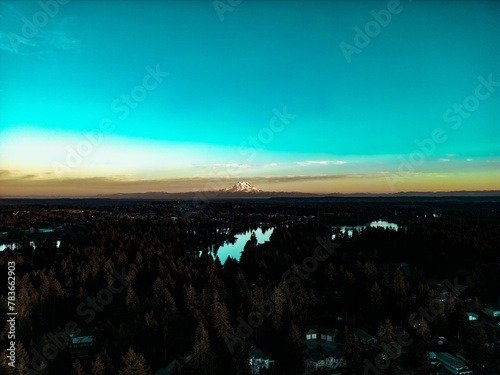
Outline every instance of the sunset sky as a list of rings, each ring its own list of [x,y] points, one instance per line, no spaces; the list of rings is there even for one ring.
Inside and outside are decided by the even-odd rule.
[[[500,190],[500,1],[241,1],[180,1],[110,1],[47,0],[45,10],[41,1],[0,1],[0,196],[88,196],[96,194],[159,191],[172,192],[221,189],[243,180],[263,190],[325,193],[475,190]]]

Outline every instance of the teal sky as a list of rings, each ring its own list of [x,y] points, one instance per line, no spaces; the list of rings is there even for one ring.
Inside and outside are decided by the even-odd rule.
[[[182,191],[203,189],[208,184],[222,188],[244,179],[261,189],[321,192],[385,192],[409,190],[475,190],[500,189],[500,3],[495,1],[243,1],[234,7],[227,1],[57,1],[45,10],[35,1],[0,1],[0,195],[80,195],[108,192],[149,191]],[[417,164],[410,161],[417,141],[429,138],[439,127],[444,135]],[[356,42],[357,29],[368,33],[365,47]],[[372,11],[390,14],[390,21],[376,21]],[[348,43],[357,52],[347,55],[342,51]],[[100,141],[90,145],[89,132]],[[402,160],[409,161],[411,170],[402,167]]]

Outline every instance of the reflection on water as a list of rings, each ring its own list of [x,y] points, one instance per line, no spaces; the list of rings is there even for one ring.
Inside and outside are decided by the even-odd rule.
[[[43,229],[38,229],[38,232],[41,233],[50,233],[54,232],[54,229],[50,228],[41,228]]]
[[[332,227],[332,230],[338,230],[343,234],[347,232],[348,237],[352,237],[354,230],[360,231],[367,227],[381,228],[395,230],[397,231],[399,227],[397,224],[389,222],[385,220],[376,220],[378,221],[373,221],[366,225],[356,226],[342,226]],[[334,239],[337,235],[333,234],[332,239]]]
[[[384,220],[376,220],[378,221],[373,221],[368,225],[371,227],[378,227],[392,229],[397,231],[398,230],[398,226],[397,224],[388,222]]]
[[[235,235],[236,241],[233,243],[226,243],[219,247],[216,253],[222,265],[226,260],[229,256],[239,261],[240,257],[245,245],[251,236],[254,231],[258,242],[261,243],[268,241],[273,231],[273,228],[267,229],[264,233],[261,228],[254,230],[249,230],[243,233],[237,234]]]
[[[51,233],[55,232],[55,228],[39,228],[37,229],[33,228],[22,230],[21,231],[22,234],[30,235],[38,233],[43,234]],[[20,241],[15,241],[7,243],[0,244],[0,251],[5,251],[3,250],[9,249],[13,250],[21,247]],[[0,232],[0,237],[7,237],[9,234],[9,232]],[[35,250],[36,246],[36,241],[30,241],[30,244]],[[59,248],[61,240],[56,241],[56,247]]]
[[[3,251],[7,249],[13,250],[21,247],[21,244],[18,242],[14,242],[10,243],[0,244],[0,251]],[[30,246],[34,247],[32,248],[35,249],[36,249],[36,242],[34,241],[30,241]],[[60,240],[57,240],[56,242],[55,240],[56,246],[58,249],[60,246],[61,241]]]
[[[233,243],[227,242],[220,246],[216,251],[212,248],[211,252],[212,254],[216,253],[221,263],[223,265],[229,256],[239,261],[240,257],[245,245],[250,238],[253,231],[249,230],[245,232],[235,235],[236,241]],[[378,221],[373,221],[365,225],[355,226],[340,226],[332,227],[333,231],[338,230],[343,233],[347,232],[348,236],[351,238],[354,230],[361,231],[364,227],[386,228],[384,229],[398,230],[398,225],[384,220],[376,220]],[[263,243],[268,240],[273,232],[273,228],[267,229],[264,233],[260,227],[254,231],[258,242]],[[334,234],[331,239],[335,238]]]

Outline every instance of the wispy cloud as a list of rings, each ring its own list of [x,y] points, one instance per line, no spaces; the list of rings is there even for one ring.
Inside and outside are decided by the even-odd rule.
[[[444,162],[450,162],[451,159],[447,158],[440,158],[439,161]]]
[[[320,165],[340,165],[347,164],[347,161],[339,160],[311,160],[307,161],[302,161],[295,163],[300,166]]]
[[[432,178],[448,178],[449,176],[448,174],[433,172],[424,172],[410,171],[406,171],[408,172],[404,172],[404,177],[407,178],[419,178],[423,177]],[[380,172],[380,174],[388,176],[392,175],[392,172],[386,171],[382,171],[384,172]]]
[[[27,48],[36,47],[36,44],[34,40],[25,38],[19,35],[13,36],[15,35],[10,35],[10,36],[6,33],[0,31],[0,49],[8,52],[23,55],[27,54],[26,52]],[[24,48],[19,47],[24,45]]]
[[[251,166],[248,164],[229,163],[215,163],[217,164],[212,164],[211,167],[214,168],[218,169],[219,168],[235,168],[239,169],[248,168]]]
[[[80,50],[83,44],[68,31],[71,25],[71,17],[55,14],[49,19],[46,25],[37,27],[35,31],[31,31],[27,34],[25,28],[25,19],[31,20],[34,14],[41,9],[33,8],[33,14],[24,14],[16,7],[12,4],[8,4],[4,2],[0,2],[1,15],[3,27],[3,31],[0,31],[0,50],[19,55],[38,55],[41,57],[51,57],[56,51],[65,50]]]
[[[81,49],[82,45],[80,41],[64,32],[58,31],[49,33],[41,43],[41,46],[47,50],[72,50],[77,51]]]
[[[41,179],[45,179],[50,178],[54,176],[54,172],[47,172],[35,174],[31,173],[27,174],[17,170],[12,170],[0,169],[0,181],[13,181]]]
[[[343,174],[333,175],[329,174],[313,175],[260,176],[237,176],[223,179],[216,177],[197,177],[154,179],[138,179],[125,175],[118,175],[107,177],[94,177],[72,178],[60,180],[50,175],[48,171],[45,178],[40,179],[41,175],[34,175],[23,174],[6,170],[0,170],[0,178],[2,190],[22,193],[23,191],[38,192],[42,195],[85,195],[89,196],[107,192],[148,192],[153,191],[166,192],[217,190],[226,187],[230,187],[236,181],[243,179],[257,185],[263,185],[277,183],[283,183],[290,184],[298,182],[307,182],[367,178],[384,178],[380,173],[370,174]]]
[[[312,181],[322,181],[335,180],[357,178],[363,177],[372,178],[382,178],[382,176],[378,174],[338,174],[334,175],[328,174],[321,174],[319,175],[298,175],[276,176],[252,177],[252,181],[256,183],[290,183]]]

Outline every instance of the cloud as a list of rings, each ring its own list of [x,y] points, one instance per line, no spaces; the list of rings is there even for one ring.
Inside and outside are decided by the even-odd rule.
[[[434,178],[447,178],[450,176],[449,175],[441,173],[433,172],[422,172],[412,171],[408,171],[406,172],[402,172],[401,175],[405,178],[423,177]],[[394,176],[394,172],[387,171],[383,171],[379,173],[386,176],[388,176],[386,177]]]
[[[68,29],[71,22],[71,18],[67,16],[63,16],[58,13],[51,16],[46,24],[39,27],[33,25],[27,35],[26,20],[32,20],[35,13],[41,11],[40,8],[33,8],[32,13],[27,15],[22,13],[14,5],[0,2],[0,6],[3,6],[1,16],[2,22],[9,32],[0,31],[0,50],[19,55],[32,55],[36,54],[42,57],[51,57],[56,51],[63,50],[80,50],[82,46],[81,42],[70,34]],[[36,27],[35,31],[30,31],[34,27]]]
[[[251,165],[247,164],[229,163],[218,163],[210,165],[213,168],[249,168],[250,166]]]
[[[60,50],[80,50],[82,46],[81,42],[75,38],[74,38],[63,32],[53,32],[49,33],[43,41],[43,47],[47,49]]]
[[[1,190],[3,194],[23,196],[31,196],[35,193],[41,196],[94,196],[100,194],[153,192],[168,192],[172,193],[194,191],[212,191],[230,187],[238,180],[244,180],[256,185],[262,185],[276,183],[289,183],[313,181],[323,181],[359,178],[384,178],[381,173],[367,174],[345,174],[333,175],[329,174],[315,175],[260,176],[256,176],[211,177],[197,177],[154,179],[134,179],[126,175],[117,175],[109,177],[94,177],[59,179],[52,176],[43,178],[39,178],[42,174],[38,175],[18,174],[5,170],[0,170]]]
[[[0,32],[0,49],[12,53],[16,53],[22,55],[26,55],[25,48],[20,49],[20,46],[31,47],[36,47],[36,43],[33,40],[25,38],[16,34],[7,34],[1,31]]]
[[[2,181],[6,181],[10,180],[14,181],[23,180],[28,180],[36,178],[41,176],[34,174],[23,174],[19,171],[15,170],[0,170],[0,180]]]
[[[286,183],[323,181],[345,180],[352,179],[368,178],[372,179],[376,179],[381,178],[385,179],[385,175],[380,172],[378,173],[363,173],[341,174],[331,174],[309,175],[297,175],[275,176],[262,176],[248,177],[249,182],[251,180],[257,184],[280,183]]]
[[[439,161],[444,162],[448,162],[451,160],[448,158],[440,158]]]
[[[0,179],[2,179],[11,175],[12,172],[8,170],[0,170]]]
[[[268,163],[270,164],[265,164],[264,166],[265,168],[272,167],[276,167],[280,164],[276,163]]]
[[[315,160],[311,160],[309,161],[305,161],[297,162],[296,164],[300,166],[320,165],[340,165],[347,164],[347,162],[342,160],[321,160],[317,161]]]
[[[471,158],[467,158],[466,160],[467,162],[471,162],[474,160]]]

